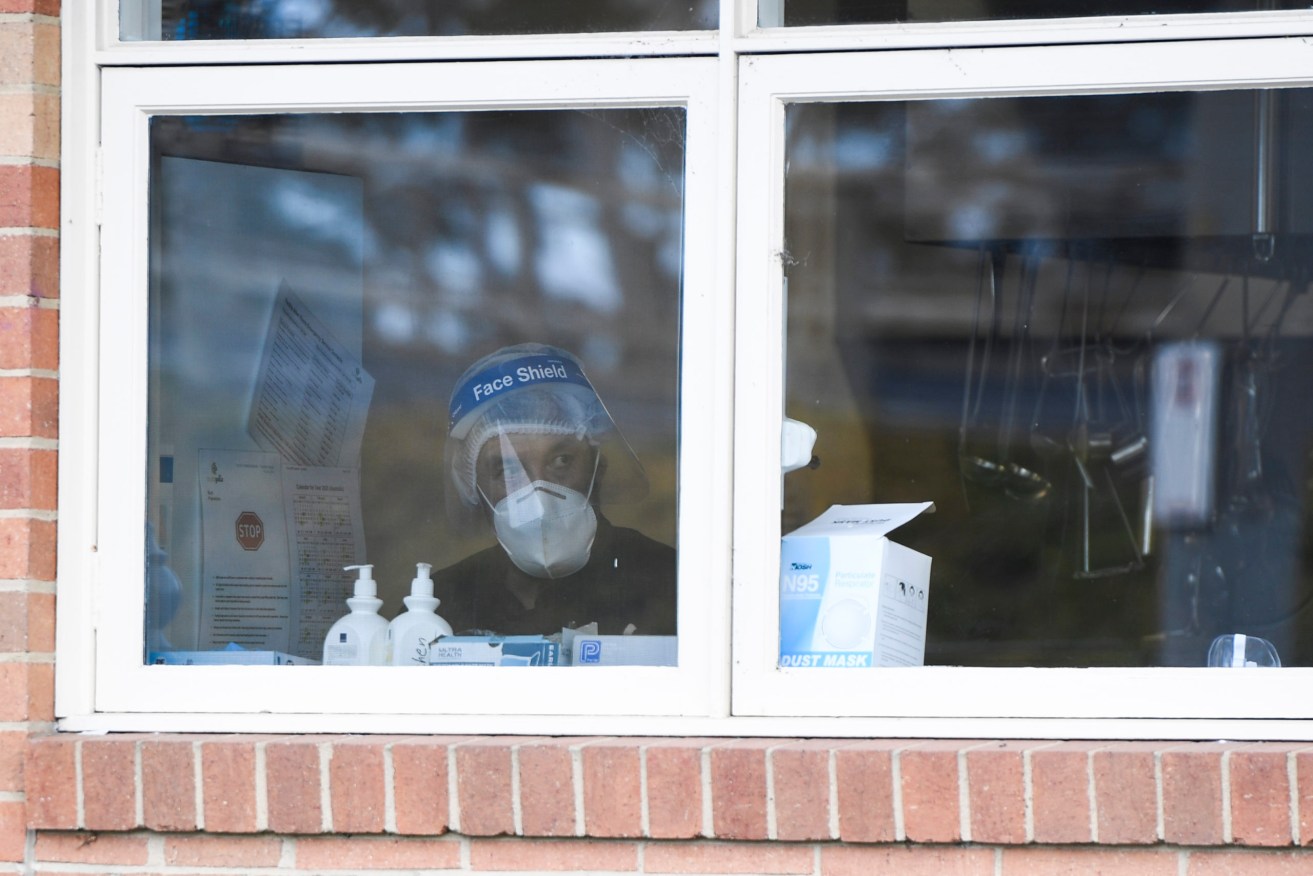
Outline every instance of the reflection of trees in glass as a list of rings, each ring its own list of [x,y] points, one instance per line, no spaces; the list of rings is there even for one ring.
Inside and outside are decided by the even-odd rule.
[[[470,550],[444,527],[441,464],[447,397],[457,377],[475,357],[506,344],[538,339],[575,351],[652,477],[652,497],[641,506],[606,509],[612,518],[673,544],[685,110],[677,108],[629,109],[160,118],[151,126],[156,152],[261,166],[336,173],[361,179],[364,193],[364,222],[342,223],[284,186],[268,192],[268,213],[327,246],[363,248],[365,367],[376,378],[361,467],[368,549],[382,587],[405,587],[418,560],[446,564]],[[358,229],[351,241],[338,233],[347,227]],[[310,301],[315,290],[297,288]]]
[[[162,31],[164,39],[225,39],[518,34],[575,33],[708,29],[716,27],[717,2],[710,0],[533,0],[314,0],[162,0]]]
[[[1159,0],[1149,3],[1138,0],[1079,0],[1075,2],[1055,3],[1044,0],[785,0],[785,24],[791,26],[926,21],[946,21],[1160,14],[1174,14],[1304,8],[1307,4],[1294,0]]]
[[[786,477],[785,530],[814,517],[830,504],[935,500],[939,512],[901,528],[896,539],[935,558],[927,660],[940,663],[1062,665],[1202,665],[1212,635],[1241,629],[1276,640],[1284,663],[1313,663],[1313,515],[1308,514],[1313,415],[1306,405],[1283,403],[1307,395],[1307,362],[1313,355],[1313,308],[1307,297],[1313,187],[1298,161],[1284,161],[1278,257],[1263,261],[1253,251],[1251,201],[1254,92],[1223,92],[792,106],[787,113],[786,248],[788,279],[787,414],[817,426],[821,467]],[[1226,362],[1218,387],[1217,496],[1214,521],[1187,531],[1150,519],[1152,545],[1137,558],[1150,467],[1132,450],[1155,415],[1147,380],[1161,344],[1198,336],[1218,343]],[[1313,122],[1313,94],[1296,88],[1278,95],[1284,130],[1277,154],[1294,156]],[[1039,476],[1031,481],[1008,476],[1007,462]]]

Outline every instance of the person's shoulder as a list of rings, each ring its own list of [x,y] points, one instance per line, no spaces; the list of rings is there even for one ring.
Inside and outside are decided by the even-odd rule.
[[[618,552],[650,554],[655,557],[667,555],[672,561],[676,553],[673,547],[650,537],[640,531],[625,527],[613,526],[612,539],[613,549]]]
[[[432,575],[436,588],[465,585],[472,581],[480,581],[503,567],[505,562],[505,554],[499,545],[492,545],[440,569],[434,570]]]

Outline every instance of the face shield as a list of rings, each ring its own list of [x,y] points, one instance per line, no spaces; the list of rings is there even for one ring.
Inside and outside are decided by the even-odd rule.
[[[451,396],[449,430],[444,459],[448,482],[448,511],[454,522],[465,524],[484,519],[510,496],[525,496],[530,487],[561,487],[591,506],[638,501],[646,496],[648,483],[641,465],[587,378],[579,361],[563,350],[535,343],[501,349],[471,366],[458,382]]]

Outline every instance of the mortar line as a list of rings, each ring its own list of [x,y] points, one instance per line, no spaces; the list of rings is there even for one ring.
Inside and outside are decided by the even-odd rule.
[[[263,832],[268,830],[268,817],[269,813],[268,796],[266,742],[257,742],[254,751],[254,790],[256,811],[255,816],[257,832]]]
[[[332,743],[323,742],[316,745],[319,761],[320,798],[321,812],[321,829],[326,833],[332,833],[333,813],[332,806],[330,762],[332,754]]]
[[[197,830],[204,830],[205,823],[203,780],[202,746],[200,741],[192,741],[192,760],[194,793],[195,797],[194,802],[196,816]]]
[[[905,827],[905,822],[903,810],[903,797],[901,784],[901,759],[902,749],[895,749],[891,754],[891,776],[895,841],[902,842],[906,840]]]
[[[393,835],[397,834],[395,795],[395,781],[392,744],[387,742],[382,748],[384,777],[384,828],[385,832]]]
[[[1220,767],[1221,803],[1223,842],[1229,845],[1232,841],[1232,830],[1230,780],[1230,771],[1231,751],[1227,750],[1222,753]]]

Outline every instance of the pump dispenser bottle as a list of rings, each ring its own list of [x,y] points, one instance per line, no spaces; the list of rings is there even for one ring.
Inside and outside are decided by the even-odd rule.
[[[334,623],[325,638],[322,661],[324,665],[367,665],[384,663],[386,658],[386,637],[388,622],[378,614],[383,602],[376,596],[377,588],[372,575],[373,565],[347,565],[344,570],[360,570],[354,585],[354,595],[346,600],[351,612]]]
[[[451,626],[434,612],[440,602],[433,594],[433,582],[430,576],[431,563],[417,563],[416,577],[412,581],[410,595],[402,599],[407,609],[392,621],[387,628],[388,656],[391,665],[428,665],[428,649],[439,636],[450,636],[453,632]]]

